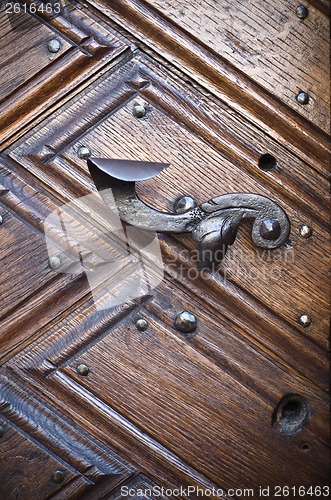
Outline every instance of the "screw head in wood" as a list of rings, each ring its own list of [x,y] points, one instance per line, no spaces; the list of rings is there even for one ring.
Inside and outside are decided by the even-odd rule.
[[[88,366],[84,364],[79,364],[76,369],[76,371],[79,375],[83,376],[87,376],[88,375],[90,370]]]
[[[298,18],[303,20],[304,19],[307,17],[309,12],[307,7],[304,5],[298,5],[296,9],[296,14]]]
[[[146,112],[146,107],[140,104],[135,104],[132,112],[134,117],[135,116],[137,118],[141,118],[145,116]]]
[[[49,264],[52,269],[55,270],[59,269],[61,266],[61,259],[57,256],[53,256],[49,258]]]
[[[173,205],[173,209],[175,213],[184,213],[188,211],[197,206],[197,204],[195,200],[190,196],[180,196],[175,200]]]
[[[47,47],[49,51],[49,52],[53,53],[57,53],[61,48],[61,44],[59,40],[55,39],[53,39],[48,42]]]
[[[310,326],[312,322],[311,317],[307,314],[305,313],[301,315],[298,320],[299,324],[304,328],[306,328]]]
[[[0,214],[0,226],[2,224],[3,220],[2,216]]]
[[[313,233],[313,229],[309,226],[305,224],[301,226],[300,231],[300,235],[305,238],[307,239],[311,237]]]
[[[82,159],[85,159],[91,156],[91,152],[90,149],[84,146],[82,146],[78,148],[77,153],[78,157]]]
[[[52,473],[52,481],[57,484],[59,484],[63,482],[64,480],[64,473],[62,471],[58,470],[56,470],[56,471]]]
[[[307,92],[301,91],[297,94],[296,99],[299,104],[304,105],[308,104],[309,100],[309,96]]]
[[[137,330],[141,331],[145,331],[148,327],[148,323],[144,318],[140,318],[136,321],[135,325],[137,329]]]
[[[176,328],[179,332],[187,334],[191,333],[195,331],[197,327],[197,320],[195,316],[191,313],[187,311],[183,311],[177,315],[174,322]]]

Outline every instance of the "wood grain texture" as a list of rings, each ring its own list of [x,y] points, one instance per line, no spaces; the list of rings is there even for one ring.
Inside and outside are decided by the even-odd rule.
[[[311,484],[319,484],[325,482],[327,475],[327,446],[313,436],[307,427],[291,439],[291,444],[286,446],[282,436],[278,435],[271,426],[272,405],[268,405],[254,392],[249,390],[180,338],[171,334],[162,324],[149,317],[149,329],[145,332],[138,332],[129,322],[120,326],[65,368],[64,372],[87,390],[86,396],[100,413],[102,404],[120,414],[190,465],[223,487],[255,487],[259,484],[307,484],[308,478]],[[300,443],[308,441],[313,442],[310,461],[300,449]],[[76,365],[85,363],[90,369],[89,377],[80,377],[76,372]],[[68,384],[69,380],[54,372],[54,383]],[[263,441],[257,442],[256,428],[264,437]],[[314,405],[315,419],[324,418],[318,411]],[[286,466],[291,462],[291,470]]]
[[[36,490],[27,489],[39,485],[41,498],[47,498],[50,493],[54,494],[61,488],[59,498],[75,498],[91,488],[101,480],[107,480],[109,487],[116,489],[122,483],[127,481],[135,472],[127,463],[123,463],[109,447],[106,449],[95,440],[90,441],[83,430],[69,425],[61,416],[45,406],[40,398],[29,396],[14,382],[1,375],[0,380],[1,389],[0,394],[0,411],[7,424],[18,430],[20,434],[16,433],[20,437],[16,446],[9,440],[6,451],[19,459],[21,450],[22,456],[28,460],[29,468],[25,467],[23,463],[16,461],[17,473],[16,484],[12,483],[15,477],[12,470],[13,462],[7,454],[8,475],[4,474],[1,486],[5,492],[10,493],[10,498],[28,498],[32,490],[34,495]],[[57,470],[63,471],[65,476],[63,483],[57,485],[51,479],[51,473]],[[79,481],[73,482],[74,478],[78,477]],[[48,458],[44,468],[43,462]]]
[[[295,15],[296,2],[254,0],[248,7],[245,2],[183,0],[85,0],[63,1],[59,17],[45,14],[0,16],[3,49],[0,58],[0,118],[1,122],[0,189],[2,288],[0,394],[0,423],[4,421],[5,479],[0,486],[1,498],[99,499],[124,499],[123,486],[131,487],[136,499],[143,497],[139,489],[156,487],[253,488],[270,485],[309,486],[327,482],[330,461],[328,323],[329,194],[328,77],[327,0],[310,0],[308,18],[301,22]],[[91,241],[91,224],[96,223],[103,236],[91,261],[94,269],[105,249],[118,265],[117,285],[109,287],[114,296],[125,287],[124,271],[131,272],[120,262],[121,248],[107,236],[114,231],[106,215],[95,210],[100,204],[84,160],[77,154],[81,145],[89,148],[92,156],[166,162],[172,165],[156,177],[137,185],[138,196],[157,209],[171,211],[174,199],[181,194],[191,195],[200,203],[220,194],[242,191],[262,194],[282,205],[293,224],[289,242],[273,253],[256,249],[251,242],[249,224],[243,224],[219,271],[207,274],[197,271],[196,247],[189,235],[158,235],[166,274],[158,286],[112,308],[100,309],[92,296],[83,267],[71,275],[50,269],[44,238],[46,216],[62,204],[78,198],[89,222],[81,230],[80,221],[73,221],[83,236],[79,243],[70,235],[60,261],[71,260],[64,253],[73,249],[80,265]],[[283,398],[292,394],[309,408],[307,419],[295,434],[281,434],[279,421],[299,419],[297,405],[275,412]],[[183,309],[195,313],[199,327],[188,337],[177,331],[173,320]],[[261,154],[274,155],[276,167],[266,173],[258,167]],[[61,51],[52,57],[47,51],[48,37],[61,39]],[[64,471],[65,481],[54,487],[49,478],[54,467]],[[301,108],[294,99],[299,90],[310,92],[309,105]],[[140,120],[132,114],[135,102],[145,106],[146,114]],[[313,318],[310,327],[303,329],[297,321],[304,312]],[[313,227],[313,236],[305,240],[299,233],[303,223]],[[102,296],[107,276],[99,273],[97,286]],[[136,322],[140,318],[147,320],[147,331],[137,331]],[[81,197],[93,193],[94,213]],[[46,236],[56,238],[64,232],[52,226]],[[86,364],[85,376],[77,367]],[[15,58],[8,48],[16,45]]]
[[[292,223],[292,248],[267,253],[255,250],[244,229],[240,234],[238,241],[225,261],[221,275],[254,298],[262,306],[260,314],[264,317],[266,308],[275,312],[297,330],[298,350],[301,336],[306,336],[324,350],[328,345],[328,294],[324,276],[327,268],[328,242],[325,226],[328,219],[325,211],[319,211],[327,199],[326,183],[305,165],[291,159],[291,169],[284,164],[274,171],[266,174],[256,166],[259,146],[264,152],[264,143],[239,142],[237,131],[238,123],[230,136],[246,155],[243,167],[238,150],[231,150],[229,143],[215,136],[218,123],[213,121],[217,113],[214,106],[211,115],[207,106],[199,107],[197,94],[184,86],[186,95],[176,80],[172,82],[169,75],[145,58],[125,64],[112,78],[104,77],[80,98],[76,98],[43,126],[34,130],[32,134],[6,152],[7,156],[34,174],[44,184],[54,187],[63,200],[86,194],[94,187],[86,170],[86,162],[77,158],[77,148],[81,145],[88,146],[95,157],[114,157],[171,162],[172,166],[157,177],[138,186],[138,191],[146,201],[160,209],[169,209],[171,200],[184,193],[192,194],[200,203],[220,194],[244,191],[266,195],[280,204],[287,211]],[[146,118],[140,121],[133,117],[128,101],[136,99],[140,87],[140,96],[149,108]],[[310,196],[303,192],[296,195],[305,175],[317,182],[316,191]],[[297,323],[299,315],[308,311],[314,320],[309,330],[303,330]],[[298,233],[303,223],[309,223],[314,229],[314,238],[305,241]],[[314,199],[319,209],[312,215],[311,204]],[[182,242],[192,251],[194,247],[183,237]],[[82,118],[79,112],[83,101],[85,113]],[[278,149],[279,156],[286,161],[285,153]],[[155,192],[159,198],[155,205]],[[301,201],[303,210],[297,208]]]
[[[291,151],[298,153],[306,160],[317,167],[322,164],[328,169],[330,160],[329,145],[329,135],[280,101],[274,93],[267,91],[225,59],[222,55],[216,54],[201,44],[200,40],[191,36],[186,32],[182,30],[166,16],[160,14],[145,2],[138,0],[126,1],[118,0],[110,5],[106,0],[91,1],[104,15],[112,19],[170,62],[221,99],[232,107],[236,111],[287,147]]]
[[[87,427],[89,432],[113,446],[135,463],[139,462],[143,470],[160,476],[160,484],[177,484],[187,483],[183,471],[197,477],[195,468],[223,487],[243,486],[263,479],[278,482],[309,479],[318,481],[316,474],[325,474],[318,464],[320,459],[327,462],[327,445],[329,440],[327,395],[305,379],[301,379],[287,366],[282,366],[271,353],[258,348],[249,341],[244,324],[241,330],[228,314],[229,303],[223,303],[225,315],[214,312],[198,296],[197,290],[193,289],[191,294],[176,287],[172,279],[164,282],[143,306],[132,309],[129,315],[107,320],[107,311],[97,313],[92,304],[83,304],[68,321],[64,318],[51,332],[46,332],[38,345],[31,345],[31,351],[13,359],[8,368],[53,405],[67,412],[74,421]],[[310,402],[313,415],[299,434],[284,438],[271,427],[271,416],[275,407],[284,394],[299,394]],[[194,311],[198,319],[197,335],[189,339],[177,332],[173,325],[174,318],[183,308]],[[150,323],[146,332],[138,332],[134,324],[140,316]],[[77,374],[76,369],[83,362],[90,370],[86,378]],[[264,465],[278,456],[277,463],[270,469]],[[291,462],[291,479],[285,471],[286,463]],[[146,456],[146,449],[153,450],[152,456]],[[308,458],[304,450],[307,443],[309,448]],[[236,453],[245,458],[245,466]],[[264,439],[257,439],[256,429]]]
[[[79,478],[78,485],[75,481],[76,494],[84,491],[88,485],[84,479],[66,468],[63,463],[55,459],[43,449],[37,446],[34,442],[30,441],[7,422],[2,422],[0,416],[0,424],[4,430],[4,435],[0,438],[1,446],[1,470],[0,497],[7,500],[21,500],[29,498],[47,498],[60,490],[62,495],[70,483]],[[57,471],[61,471],[64,476],[62,484],[56,484],[52,479],[52,474]],[[61,498],[68,498],[66,495]]]
[[[118,39],[107,27],[97,22],[85,13],[77,10],[66,4],[63,13],[54,18],[50,15],[38,13],[32,17],[29,13],[19,14],[6,14],[4,4],[0,13],[0,18],[6,35],[0,39],[2,43],[0,65],[4,75],[4,85],[2,89],[3,97],[7,98],[0,103],[0,118],[2,125],[0,140],[0,146],[8,143],[9,139],[32,120],[86,79],[95,71],[123,52],[126,48],[122,40]],[[58,39],[62,46],[59,52],[55,55],[50,53],[47,48],[47,42],[54,38]],[[15,43],[15,57],[12,57],[12,51],[8,48]],[[30,5],[31,1],[27,0],[25,4]]]
[[[44,235],[44,221],[48,214],[57,207],[54,202],[42,195],[33,187],[4,167],[0,165],[0,211],[3,221],[0,227],[1,231],[2,243],[0,252],[2,268],[2,274],[0,287],[3,300],[1,311],[0,341],[1,351],[0,357],[2,362],[37,336],[40,328],[68,310],[66,300],[74,302],[90,292],[85,277],[77,275],[73,278],[69,275],[59,274],[50,267]],[[43,314],[46,309],[47,315]]]
[[[80,305],[75,313],[59,322],[34,348],[18,355],[5,365],[10,377],[21,381],[30,395],[36,398],[40,397],[45,402],[44,406],[53,408],[54,414],[62,414],[65,410],[66,418],[103,442],[105,446],[118,450],[125,459],[150,476],[159,484],[165,487],[196,485],[207,488],[212,488],[216,485],[161,444],[121,415],[101,402],[96,407],[88,392],[63,374],[58,368],[68,366],[72,361],[72,357],[78,357],[82,351],[99,342],[120,324],[128,322],[126,318],[139,315],[139,304],[124,316],[124,310],[117,318],[109,311],[96,311],[92,301]],[[49,422],[50,429],[54,423]]]
[[[241,1],[215,1],[195,0],[189,3],[182,0],[149,0],[148,3],[158,10],[160,16],[164,13],[173,22],[211,50],[229,61],[259,84],[306,118],[326,131],[330,132],[330,104],[329,81],[330,69],[329,36],[329,18],[313,7],[309,5],[309,16],[303,21],[296,16],[296,8],[298,4],[295,0],[281,0],[276,2],[272,0],[254,0],[248,4]],[[298,92],[307,91],[312,99],[308,106],[303,106],[297,103],[295,98]]]

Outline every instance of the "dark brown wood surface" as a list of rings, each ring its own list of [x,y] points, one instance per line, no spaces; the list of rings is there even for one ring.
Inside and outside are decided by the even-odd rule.
[[[329,460],[329,257],[329,57],[329,2],[318,0],[308,2],[309,15],[302,21],[296,16],[296,1],[215,2],[170,0],[62,1],[60,16],[39,13],[6,14],[5,4],[0,7],[0,214],[1,306],[0,317],[0,395],[1,499],[122,499],[129,488],[134,498],[141,498],[141,490],[196,486],[228,490],[252,488],[256,497],[260,486],[322,486],[328,482]],[[45,238],[45,219],[61,205],[96,191],[84,160],[78,155],[81,146],[88,148],[92,156],[172,163],[170,167],[152,179],[136,184],[139,197],[159,210],[171,211],[173,201],[182,194],[192,195],[199,203],[222,194],[243,191],[265,195],[284,207],[291,221],[290,239],[281,249],[267,252],[256,248],[250,239],[250,224],[243,224],[219,271],[207,275],[197,272],[196,245],[188,235],[158,235],[166,271],[163,281],[146,295],[109,309],[97,310],[84,272],[64,273],[50,266]],[[309,415],[299,432],[287,435],[280,433],[278,404],[288,395],[292,401],[286,410],[294,422],[305,404]],[[199,325],[194,335],[188,337],[175,330],[174,319],[184,309],[195,314]],[[273,155],[277,167],[267,172],[258,167],[263,154]],[[300,89],[310,93],[309,105],[300,106],[294,98]],[[146,115],[139,119],[132,113],[136,102],[146,107]],[[62,44],[58,53],[50,53],[46,45],[54,38]],[[303,329],[298,320],[303,313],[311,316],[311,325]],[[304,224],[314,229],[308,240],[299,233]],[[146,331],[139,331],[135,325],[140,317],[149,322]],[[76,368],[83,363],[89,370],[84,377]],[[157,498],[178,498],[164,493]],[[107,221],[97,221],[107,231]]]

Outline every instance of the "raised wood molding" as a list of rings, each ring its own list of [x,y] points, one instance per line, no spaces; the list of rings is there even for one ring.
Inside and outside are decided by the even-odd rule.
[[[35,445],[57,459],[60,463],[61,468],[65,467],[78,478],[81,477],[79,493],[81,493],[106,477],[112,477],[113,487],[117,487],[128,479],[136,471],[126,463],[121,460],[109,447],[105,448],[99,443],[87,436],[85,430],[71,425],[58,414],[53,407],[49,408],[41,399],[30,393],[28,394],[17,384],[18,380],[10,379],[0,374],[0,413],[11,425],[20,430],[28,441],[32,441]],[[66,487],[62,493],[66,492]]]
[[[104,14],[109,17],[180,69],[189,75],[231,107],[284,145],[290,150],[300,155],[318,169],[321,164],[328,168],[330,161],[330,140],[329,135],[303,117],[282,102],[274,95],[263,88],[221,56],[203,45],[199,40],[189,35],[168,19],[163,17],[143,0],[117,0],[111,3],[104,0],[95,0],[85,4],[93,5]]]
[[[81,327],[90,342],[85,341],[80,346],[81,334],[74,317],[66,323],[66,339],[59,336],[61,323],[52,331],[45,334],[42,340],[8,364],[6,368],[14,377],[19,377],[32,393],[36,391],[60,412],[65,410],[68,417],[104,443],[115,448],[133,464],[140,463],[140,469],[158,480],[161,485],[196,484],[208,487],[215,483],[229,488],[235,479],[238,462],[233,462],[231,469],[221,467],[222,457],[227,456],[233,439],[237,440],[235,449],[250,449],[258,418],[261,431],[268,435],[268,449],[283,449],[273,471],[282,469],[281,461],[291,459],[293,469],[304,476],[309,463],[300,449],[301,443],[309,441],[314,451],[314,461],[322,461],[327,449],[328,435],[327,422],[328,406],[326,397],[320,390],[318,395],[296,380],[293,373],[287,375],[274,365],[273,360],[257,354],[246,342],[241,343],[237,355],[232,351],[237,349],[229,338],[224,344],[221,337],[213,337],[213,331],[220,323],[210,319],[209,312],[205,316],[199,315],[199,332],[196,340],[187,340],[176,332],[162,312],[169,308],[164,297],[157,296],[154,306],[152,302],[125,319],[105,328],[104,314],[98,317],[91,308],[78,310],[75,317],[85,317],[85,326]],[[291,436],[291,445],[284,450],[284,439],[271,429],[271,414],[281,395],[290,392],[297,392],[308,398],[313,409],[314,417],[297,436]],[[200,432],[216,432],[223,444],[214,451],[212,461],[202,461],[203,447],[199,453],[191,446],[197,446],[197,436],[194,432],[195,422],[202,420]],[[255,440],[254,453],[246,464],[252,472],[250,485],[254,484],[256,471],[262,481],[262,474],[253,463],[265,452]],[[147,332],[138,332],[133,325],[137,316],[146,318],[150,324]],[[184,293],[178,291],[178,298],[173,296],[174,311],[191,301]],[[165,417],[173,429],[171,443],[160,430]],[[83,362],[91,369],[87,377],[77,376],[76,367]],[[255,367],[255,377],[250,386],[244,369],[247,364]],[[246,406],[245,419],[238,428],[233,410],[235,406],[239,415]],[[156,388],[155,377],[161,378],[163,391],[151,394],[151,387]],[[179,436],[186,436],[176,454],[172,448]],[[202,388],[210,384],[214,388],[209,400]],[[65,343],[69,345],[72,358],[62,354]],[[167,383],[172,387],[174,399],[168,400]],[[152,415],[151,406],[155,398],[159,398],[157,409]],[[311,478],[314,483],[324,467],[319,467]],[[263,384],[262,375],[278,383]],[[224,327],[226,332],[232,326],[225,320]],[[146,431],[146,414],[151,427]],[[174,423],[168,416],[169,411],[173,413]],[[190,412],[185,406],[191,400]],[[193,432],[188,448],[188,435]],[[165,355],[172,369],[164,362]],[[214,483],[207,481],[206,476],[213,479]],[[216,431],[220,424],[223,432]],[[195,383],[199,379],[200,391]],[[228,369],[225,360],[230,360]],[[196,402],[191,401],[195,393]],[[235,328],[233,335],[239,334]],[[187,371],[187,363],[192,371]],[[93,332],[100,332],[97,337]]]
[[[291,220],[295,265],[285,259],[291,254],[283,249],[282,261],[274,265],[282,276],[271,290],[266,289],[264,280],[249,280],[244,271],[229,278],[240,290],[248,291],[247,304],[253,296],[261,317],[265,317],[267,308],[286,320],[296,332],[294,338],[306,337],[317,344],[316,350],[323,358],[323,349],[327,349],[328,324],[325,312],[328,306],[326,289],[321,278],[326,265],[327,235],[325,228],[328,220],[326,180],[271,140],[247,130],[244,123],[236,121],[225,105],[212,109],[201,101],[201,95],[185,85],[147,57],[138,54],[110,76],[106,74],[80,95],[74,98],[50,118],[12,147],[6,150],[3,158],[8,164],[19,165],[34,175],[43,186],[64,202],[89,193],[94,187],[87,170],[85,160],[78,159],[75,150],[80,144],[88,144],[93,154],[94,149],[105,155],[123,155],[122,144],[125,151],[129,150],[129,157],[167,162],[172,157],[175,164],[163,174],[145,183],[138,189],[152,204],[158,192],[158,208],[168,209],[169,196],[177,196],[188,189],[201,202],[213,196],[233,191],[247,190],[268,196],[285,208]],[[167,136],[168,153],[160,157],[148,137],[142,138],[142,132],[129,115],[122,116],[130,102],[138,97],[154,107],[156,139],[161,145]],[[190,160],[181,161],[171,150],[173,141],[167,127],[178,135],[182,127],[185,147],[197,151],[189,164]],[[306,332],[296,323],[302,308],[301,300],[308,286],[313,299],[309,306],[315,324]],[[280,168],[268,173],[262,172],[257,165],[259,154],[267,148],[283,163]],[[214,164],[208,171],[214,180],[210,189],[210,181],[200,174],[204,163],[194,165],[195,158],[205,154]],[[304,222],[314,226],[314,241],[307,241],[300,237],[299,228]],[[103,137],[110,133],[109,145],[115,132],[122,137],[110,147]],[[258,274],[259,262],[255,260],[251,264]],[[103,128],[108,123],[116,128],[111,132]],[[248,239],[243,240],[244,249],[250,250]],[[126,127],[137,127],[131,132],[123,132]],[[116,126],[118,114],[122,118]],[[195,138],[191,146],[189,137]],[[311,369],[308,362],[305,372]],[[237,259],[243,258],[239,251]],[[79,112],[83,105],[84,113]],[[284,296],[288,297],[284,304]]]
[[[42,395],[44,405],[50,407],[55,414],[65,412],[67,418],[82,430],[88,431],[90,445],[85,452],[97,456],[99,449],[104,450],[107,454],[108,461],[105,465],[112,464],[112,473],[118,474],[121,481],[128,477],[123,468],[116,472],[114,467],[119,468],[128,461],[164,487],[172,487],[194,485],[207,488],[218,487],[201,474],[144,432],[110,408],[93,398],[91,394],[61,372],[55,373],[53,365],[46,361],[40,366],[41,372],[32,367],[25,372],[14,365],[7,371],[10,373],[9,377],[19,380],[29,392],[29,397],[35,399],[37,390],[38,396]],[[121,459],[108,455],[110,447],[120,453]],[[50,418],[46,425],[53,429],[54,423]],[[90,468],[86,468],[85,476],[89,472]],[[85,465],[84,456],[80,462]],[[127,467],[131,474],[134,469]],[[78,443],[83,441],[82,435]],[[70,459],[77,461],[75,456]],[[69,445],[66,454],[71,449]],[[90,472],[94,474],[94,467]],[[96,436],[97,441],[91,436]],[[9,406],[8,411],[12,411]],[[74,462],[78,470],[78,465]]]
[[[122,38],[118,38],[113,31],[101,25],[82,11],[72,10],[68,8],[55,18],[45,13],[37,13],[33,16],[53,31],[53,38],[60,37],[61,42],[66,44],[66,49],[51,59],[50,64],[40,71],[36,68],[35,75],[22,86],[15,87],[5,101],[1,103],[0,110],[1,131],[0,138],[0,147],[7,145],[11,137],[16,138],[19,130],[36,118],[46,109],[58,101],[75,88],[78,84],[87,79],[96,71],[128,49]],[[29,5],[32,0],[25,0],[20,2]]]

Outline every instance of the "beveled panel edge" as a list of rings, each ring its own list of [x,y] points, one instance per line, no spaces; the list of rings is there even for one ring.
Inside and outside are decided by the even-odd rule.
[[[71,194],[67,187],[69,177],[74,185],[78,185],[74,176],[63,172],[56,163],[56,155],[71,145],[109,115],[138,93],[151,100],[159,106],[157,89],[159,85],[166,90],[162,81],[163,71],[160,67],[157,74],[157,65],[146,56],[137,55],[127,63],[129,70],[123,65],[119,67],[119,76],[115,76],[111,86],[115,92],[110,92],[106,79],[108,75],[104,75],[98,85],[103,87],[101,94],[94,86],[90,91],[89,96],[90,103],[85,106],[85,120],[80,121],[72,119],[69,114],[67,118],[63,112],[55,116],[56,125],[63,129],[72,131],[69,137],[59,137],[40,127],[23,143],[9,149],[9,157],[18,163],[22,160],[22,165],[48,185],[61,184],[60,198],[64,200],[70,198]],[[260,316],[264,316],[265,307],[247,296],[244,302],[247,306],[247,318],[248,324],[252,324],[252,332],[254,332],[255,324],[254,318],[250,319],[253,304],[253,310],[262,306]],[[203,115],[197,132],[205,135],[213,145],[213,137],[217,132],[216,128],[210,130],[213,122],[209,117],[205,118],[209,127],[205,126],[205,119]],[[81,167],[76,169],[80,181],[86,192],[80,193],[81,185],[77,194],[85,194],[94,186],[88,175]],[[294,338],[301,339],[303,335],[298,325],[297,329],[281,318],[274,312],[270,323],[276,325],[278,317],[289,332],[293,332]],[[177,104],[180,116],[187,114],[186,102],[183,104],[177,103],[176,99],[167,91],[166,100],[172,99],[172,109]],[[316,375],[320,381],[320,371],[315,362],[312,368],[310,363],[305,365],[313,381]],[[95,109],[93,96],[98,91],[98,112]],[[315,354],[317,358],[324,353],[317,345]],[[41,164],[54,167],[52,169],[42,169]],[[196,107],[190,104],[190,112],[195,111]],[[315,349],[310,339],[304,340]],[[90,116],[90,121],[87,125],[86,116]],[[184,125],[189,127],[189,117]],[[236,292],[234,292],[230,301],[236,297]],[[167,109],[163,101],[161,107]],[[324,388],[324,382],[314,382],[318,384],[322,383]],[[65,161],[62,156],[61,161]]]
[[[217,485],[145,432],[94,396],[91,392],[82,387],[60,370],[56,370],[51,363],[45,360],[41,369],[45,373],[50,372],[46,379],[41,378],[39,369],[24,370],[16,366],[9,367],[8,371],[24,385],[34,398],[37,392],[38,397],[42,396],[45,404],[50,405],[60,412],[65,412],[69,420],[83,428],[88,427],[88,433],[104,447],[112,447],[125,463],[129,462],[136,469],[147,475],[161,485],[168,488],[175,487],[179,484],[185,486],[193,485],[209,489],[219,489],[221,485]],[[84,414],[87,410],[89,415],[89,422],[87,422]],[[224,498],[232,498],[225,494]]]
[[[317,9],[319,10],[324,14],[330,17],[331,15],[331,5],[329,1],[330,0],[309,0],[309,2],[308,3],[312,5]]]
[[[124,481],[136,471],[129,464],[118,457],[115,451],[104,447],[101,443],[87,435],[82,428],[78,428],[65,420],[42,400],[38,395],[26,392],[20,380],[7,370],[2,370],[0,377],[2,388],[0,395],[0,414],[6,418],[19,429],[32,441],[47,452],[66,464],[67,469],[73,469],[92,484],[98,481],[106,475],[120,475]],[[54,433],[59,437],[54,439]]]
[[[65,193],[69,173],[64,177],[54,160],[65,149],[76,142],[118,108],[124,105],[126,101],[132,99],[138,93],[155,105],[163,109],[205,140],[214,148],[221,151],[224,156],[237,165],[245,164],[245,170],[253,179],[268,185],[269,189],[276,190],[284,197],[324,225],[328,225],[329,212],[324,199],[320,196],[320,186],[317,180],[315,186],[310,182],[309,173],[296,171],[294,174],[290,169],[273,172],[266,174],[256,166],[261,152],[254,147],[247,145],[244,140],[239,139],[237,133],[216,122],[190,98],[190,93],[188,88],[186,98],[176,99],[176,85],[186,88],[173,75],[170,84],[168,74],[164,69],[144,54],[136,52],[132,57],[119,67],[118,71],[113,73],[109,85],[105,81],[107,74],[102,76],[99,81],[98,100],[98,112],[94,110],[95,102],[92,97],[97,91],[97,85],[90,89],[84,96],[89,96],[84,104],[85,115],[75,121],[64,113],[57,112],[46,124],[53,123],[56,116],[57,127],[71,131],[70,136],[61,138],[44,131],[38,126],[33,137],[29,134],[26,144],[15,144],[5,152],[8,157],[28,168],[46,184],[55,185],[52,173],[41,170],[41,163],[51,165],[57,173],[56,182],[61,184],[61,188]],[[79,172],[80,182],[86,186],[86,194],[93,185],[88,175],[83,170]],[[300,182],[302,196],[298,197],[294,185]],[[159,88],[162,88],[164,96],[160,94]],[[72,181],[77,184],[77,180],[72,177]],[[312,206],[317,208],[312,212]],[[194,113],[194,119],[190,118]]]
[[[330,139],[327,133],[303,117],[239,70],[222,57],[203,46],[198,40],[179,29],[171,21],[160,16],[156,10],[139,0],[131,0],[129,6],[127,0],[119,0],[111,5],[105,0],[90,1],[85,4],[91,4],[126,30],[130,32],[181,70],[185,72],[260,128],[265,131],[292,151],[301,155],[316,169],[328,168],[330,161],[329,143]]]
[[[68,19],[61,14],[53,18],[45,13],[41,15],[36,14],[35,17],[67,39],[74,47],[32,78],[21,88],[12,92],[6,99],[0,109],[0,119],[2,127],[0,138],[0,151],[9,144],[11,139],[15,140],[19,131],[34,120],[49,106],[53,105],[75,88],[75,86],[88,78],[95,71],[111,61],[130,51],[129,47],[121,36],[117,37],[114,32],[109,31],[109,38],[97,32],[96,27],[87,27],[82,17],[69,12]],[[33,0],[25,0],[21,3],[33,3]]]

